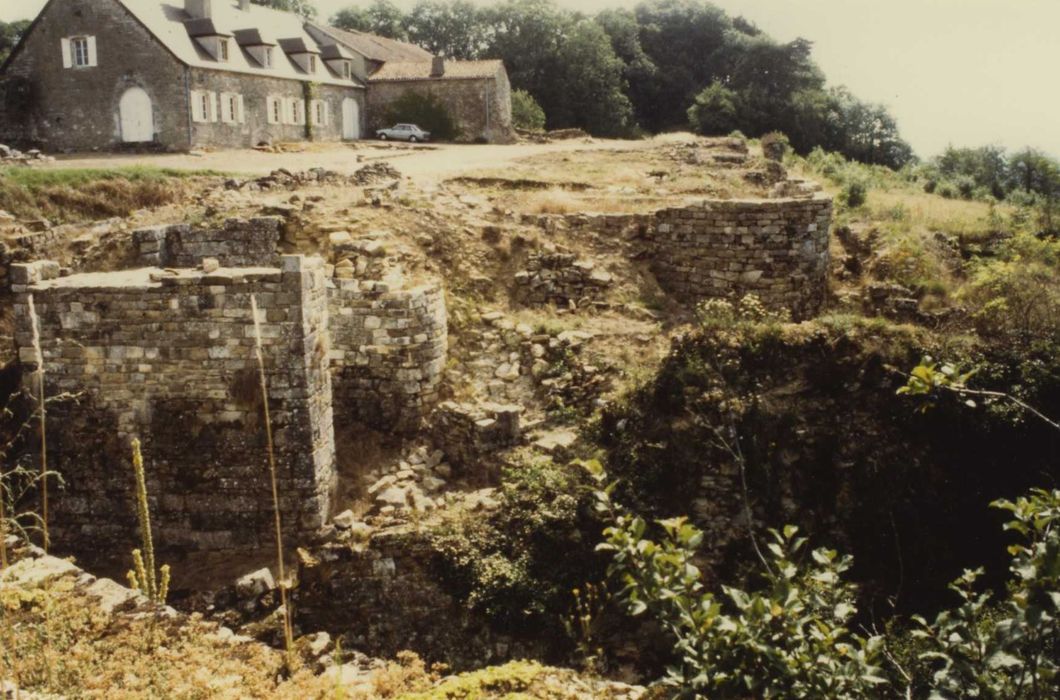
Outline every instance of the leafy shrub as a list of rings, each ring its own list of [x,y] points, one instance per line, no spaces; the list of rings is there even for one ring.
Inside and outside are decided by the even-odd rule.
[[[1060,340],[1060,242],[1041,240],[1028,234],[1019,234],[1000,249],[998,258],[981,260],[974,265],[969,283],[961,293],[961,299],[973,306],[973,318],[981,335],[986,338],[997,338],[1027,341]]]
[[[406,92],[389,106],[385,119],[388,125],[395,123],[412,123],[431,133],[432,139],[444,141],[457,139],[460,135],[457,125],[446,106],[437,98],[430,94],[416,92],[411,90]]]
[[[848,183],[844,188],[840,195],[841,202],[847,207],[853,209],[863,206],[867,200],[867,187],[863,181],[855,180]]]
[[[1013,516],[1004,529],[1018,534],[1023,542],[1010,547],[1012,579],[1007,594],[995,614],[991,614],[991,594],[976,592],[976,583],[983,570],[967,571],[950,586],[961,602],[957,608],[943,612],[930,624],[923,617],[914,618],[920,628],[913,634],[929,646],[920,658],[930,663],[934,671],[930,680],[933,698],[1014,698],[1022,700],[1042,700],[1060,697],[1060,490],[1037,489],[1013,502],[1003,500],[992,504]]]
[[[737,125],[738,112],[737,103],[738,98],[736,93],[718,82],[714,82],[695,96],[693,105],[688,109],[688,118],[693,130],[698,134],[710,136],[726,134],[734,130]]]
[[[853,560],[826,549],[815,550],[808,562],[805,558],[806,539],[798,537],[793,525],[771,535],[768,560],[763,560],[764,588],[750,592],[723,586],[723,598],[706,591],[698,568],[693,563],[704,534],[681,518],[659,521],[662,537],[656,540],[645,537],[648,527],[644,519],[615,511],[608,494],[598,493],[602,508],[613,514],[613,525],[606,530],[601,550],[613,553],[612,573],[624,584],[621,594],[631,615],[650,612],[673,638],[678,663],[668,668],[664,683],[679,690],[682,697],[743,698],[859,698],[872,696],[874,689],[885,683],[880,666],[883,646],[881,637],[863,637],[848,628],[855,613],[856,587],[841,581]]]
[[[560,616],[568,608],[570,590],[602,576],[603,566],[593,552],[594,543],[585,534],[601,530],[591,508],[591,492],[585,471],[557,465],[548,459],[526,458],[506,469],[497,497],[501,505],[490,517],[461,518],[444,523],[433,535],[434,547],[441,555],[446,576],[473,608],[502,625],[543,627],[553,625],[557,634],[562,635]]]
[[[539,132],[545,130],[546,116],[544,111],[533,96],[525,90],[517,89],[512,92],[511,99],[513,127],[530,131]]]

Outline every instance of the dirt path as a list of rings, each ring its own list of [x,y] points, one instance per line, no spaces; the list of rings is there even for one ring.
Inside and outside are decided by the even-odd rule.
[[[353,144],[305,144],[299,152],[273,153],[245,150],[216,151],[193,155],[189,154],[78,155],[61,157],[46,168],[110,168],[134,165],[141,165],[183,169],[204,169],[243,175],[262,175],[279,168],[295,171],[318,167],[349,174],[370,162],[388,162],[421,184],[432,184],[444,179],[486,168],[495,169],[520,159],[546,153],[645,148],[655,140],[637,142],[593,139],[564,141],[548,144],[484,145],[429,145],[413,146],[364,142]]]

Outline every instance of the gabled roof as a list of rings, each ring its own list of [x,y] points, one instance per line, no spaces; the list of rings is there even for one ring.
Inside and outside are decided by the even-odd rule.
[[[410,62],[423,61],[430,62],[433,57],[431,53],[420,47],[404,42],[362,32],[345,30],[310,22],[310,27],[318,31],[351,49],[369,60],[379,62]]]
[[[310,75],[281,50],[273,49],[272,67],[263,68],[241,49],[230,51],[228,62],[218,62],[198,44],[194,36],[200,36],[203,20],[194,20],[185,12],[183,0],[117,0],[180,61],[192,67],[261,76],[317,82],[322,84],[363,87],[356,79],[343,79],[321,62],[317,62],[316,74]],[[297,14],[268,8],[251,3],[248,10],[240,10],[237,0],[213,0],[210,31],[226,36],[235,35],[240,46],[285,44],[294,48],[304,47],[313,53],[319,53],[322,47],[306,30],[304,20]]]
[[[499,60],[484,60],[480,61],[446,61],[444,76],[432,76],[433,66],[432,61],[402,62],[387,62],[377,71],[369,77],[369,82],[391,82],[435,79],[442,80],[481,79],[494,78],[503,67],[503,62]]]

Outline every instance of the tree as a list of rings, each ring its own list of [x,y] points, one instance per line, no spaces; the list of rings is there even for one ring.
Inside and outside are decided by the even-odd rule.
[[[714,82],[695,97],[694,104],[688,111],[688,119],[695,131],[703,135],[720,135],[727,134],[736,129],[739,123],[738,118],[737,96],[735,92],[725,87],[720,82]]]
[[[409,37],[406,28],[407,16],[398,6],[388,0],[376,0],[368,8],[352,7],[342,10],[333,17],[331,21],[332,25],[342,29],[367,32],[394,39],[405,40]]]
[[[599,25],[589,20],[578,21],[558,52],[559,74],[553,93],[555,99],[546,110],[556,127],[580,127],[594,134],[605,136],[621,136],[627,134],[631,128],[632,106],[624,91],[623,64],[615,55],[607,35]]]
[[[313,0],[251,0],[256,4],[280,10],[298,13],[305,18],[311,20],[316,18],[318,12]]]
[[[546,124],[546,114],[531,94],[523,90],[517,89],[512,91],[512,117],[513,125],[517,128],[532,131],[543,131]]]
[[[19,42],[23,34],[31,23],[30,20],[22,20],[10,23],[0,22],[0,63],[6,60],[10,53]]]
[[[482,17],[482,12],[473,4],[465,0],[440,1],[434,0],[422,0],[410,12],[405,21],[409,40],[435,54],[459,60],[477,59],[488,43],[489,27]]]

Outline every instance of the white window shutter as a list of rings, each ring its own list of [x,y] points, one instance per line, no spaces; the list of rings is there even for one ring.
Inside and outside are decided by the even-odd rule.
[[[73,64],[71,42],[69,38],[62,38],[61,43],[63,66],[65,68],[71,68]]]
[[[92,36],[86,37],[88,57],[88,66],[93,67],[98,66],[97,53],[97,48],[96,37]]]
[[[198,91],[190,91],[189,98],[191,105],[191,114],[193,122],[201,122],[200,111],[200,97]]]
[[[277,98],[273,97],[268,97],[266,101],[267,107],[267,123],[271,125],[277,123],[275,108]]]
[[[237,122],[241,124],[245,124],[245,119],[244,98],[242,95],[237,95]]]
[[[213,122],[218,121],[218,101],[216,92],[209,92],[210,112],[208,121]]]

